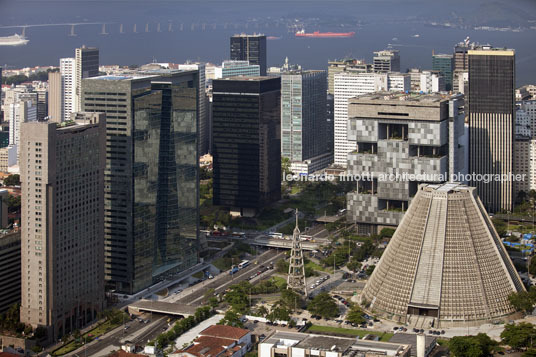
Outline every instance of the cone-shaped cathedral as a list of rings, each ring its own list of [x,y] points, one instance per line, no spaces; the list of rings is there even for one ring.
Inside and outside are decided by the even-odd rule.
[[[474,188],[454,183],[440,185],[421,184],[413,200],[361,295],[361,302],[367,310],[387,318],[422,328],[475,325],[500,319],[516,312],[508,300],[508,294],[525,289]]]

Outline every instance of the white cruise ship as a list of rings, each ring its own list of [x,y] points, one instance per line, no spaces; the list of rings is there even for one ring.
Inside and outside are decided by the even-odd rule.
[[[13,46],[26,45],[29,41],[25,36],[17,34],[13,34],[15,35],[4,37],[0,37],[0,46]]]

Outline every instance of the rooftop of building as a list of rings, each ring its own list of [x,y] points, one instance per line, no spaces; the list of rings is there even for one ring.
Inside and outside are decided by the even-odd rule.
[[[184,349],[183,351],[188,353],[199,357],[210,356],[218,356],[224,351],[230,348],[236,341],[231,339],[209,336],[200,336],[195,339],[193,344]]]
[[[409,350],[410,347],[408,343],[379,342],[379,341],[357,339],[353,338],[322,335],[291,332],[286,332],[278,331],[262,342],[276,346],[281,346],[323,351],[335,351],[341,353],[346,356],[354,355],[353,351],[372,351],[382,351],[389,355],[394,355],[401,350]]]
[[[425,191],[431,192],[435,191],[438,192],[444,192],[448,193],[455,192],[466,192],[473,191],[474,188],[455,182],[446,182],[448,183],[436,184],[422,184],[418,187]]]
[[[251,34],[241,33],[239,34],[235,34],[231,37],[261,37],[266,36],[263,34],[255,34],[257,33]]]
[[[222,79],[218,79],[218,80],[231,81],[263,81],[272,80],[276,78],[277,77],[259,76],[245,76],[239,75],[241,76],[235,76],[227,77]]]
[[[143,354],[130,353],[123,350],[119,350],[115,352],[114,352],[107,356],[112,357],[147,357],[145,356],[147,355]]]
[[[401,102],[415,102],[424,104],[437,103],[448,100],[453,97],[459,96],[459,94],[451,95],[453,94],[433,93],[407,92],[378,91],[380,92],[376,92],[365,94],[352,98],[353,101],[383,101],[394,102],[392,101]]]
[[[127,74],[123,75],[105,75],[94,77],[88,78],[86,79],[94,80],[98,80],[117,81],[131,81],[156,77],[159,77],[157,76],[150,75],[132,74]]]
[[[249,330],[225,325],[213,325],[200,332],[200,336],[211,336],[229,339],[237,340],[245,336],[251,332]]]

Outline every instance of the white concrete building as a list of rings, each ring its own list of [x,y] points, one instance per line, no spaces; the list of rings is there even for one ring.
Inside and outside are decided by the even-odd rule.
[[[68,119],[72,113],[76,111],[76,98],[77,100],[76,91],[77,86],[76,79],[76,62],[75,58],[61,58],[60,61],[61,85],[62,98],[61,102],[62,114],[62,122]]]
[[[424,93],[435,93],[440,92],[446,90],[445,85],[444,77],[440,75],[438,71],[423,71],[420,75],[420,91]]]
[[[21,123],[26,122],[37,121],[37,94],[29,92],[29,88],[20,86],[10,89],[5,92],[5,99],[3,108],[4,112],[4,121],[9,122],[9,146],[16,151],[19,146],[20,148],[20,133]]]
[[[521,110],[524,112],[528,119],[531,130],[531,137],[536,137],[536,99],[534,100],[530,100],[522,101],[517,103],[519,110]],[[520,115],[518,110],[517,114],[516,112],[516,117]],[[517,123],[517,118],[516,121]]]
[[[348,125],[348,99],[360,95],[380,91],[397,91],[404,92],[410,90],[410,80],[408,76],[398,73],[361,73],[351,74],[345,73],[334,74],[334,141],[334,163],[339,166],[346,167],[347,163],[347,154],[353,150],[354,144],[348,142],[347,137]],[[393,84],[393,88],[389,87],[389,83]]]

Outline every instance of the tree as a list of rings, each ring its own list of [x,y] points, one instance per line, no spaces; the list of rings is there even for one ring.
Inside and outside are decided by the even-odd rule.
[[[339,313],[338,307],[334,299],[326,292],[323,292],[316,295],[309,303],[307,309],[313,314],[318,315],[322,317],[327,319],[336,317]]]
[[[534,259],[531,257],[529,257],[530,261],[528,270],[531,275],[536,275],[536,259]]]
[[[249,293],[252,288],[251,284],[247,280],[240,283],[232,286],[231,286],[229,290],[225,295],[224,300],[237,312],[242,314],[246,312],[248,308],[249,302]]]
[[[284,289],[281,291],[281,295],[280,304],[290,310],[296,309],[302,307],[304,302],[303,301],[302,297],[299,295],[294,291],[290,289]]]
[[[8,212],[17,212],[20,210],[21,206],[21,196],[8,195],[7,202],[8,208]]]
[[[493,218],[492,221],[499,236],[505,236],[507,232],[507,227],[506,223],[502,220],[501,219]]]
[[[258,315],[262,317],[263,317],[267,316],[269,312],[267,308],[263,305],[262,305],[258,308],[257,313]]]
[[[536,349],[532,348],[529,349],[523,353],[522,357],[536,357]]]
[[[3,182],[5,186],[20,186],[20,175],[17,174],[13,174],[6,177]]]
[[[210,307],[214,309],[215,308],[219,305],[218,299],[217,298],[213,296],[208,299],[208,303]]]
[[[290,159],[286,157],[281,157],[281,171],[285,177],[289,174],[292,174],[292,172],[290,169]]]
[[[368,276],[372,275],[373,272],[375,268],[375,265],[369,265],[365,271],[365,272]]]
[[[456,357],[480,357],[487,356],[494,351],[498,347],[498,343],[485,334],[481,333],[476,336],[456,336],[449,340],[448,345],[451,354]]]
[[[365,315],[362,309],[356,304],[351,307],[351,308],[346,317],[346,320],[356,324],[361,324],[366,322],[367,321],[364,316]]]
[[[219,324],[226,325],[243,328],[243,324],[240,319],[240,314],[232,309],[226,312],[223,319],[219,322]]]
[[[503,343],[508,345],[511,347],[516,349],[521,348],[534,347],[536,344],[536,331],[535,326],[529,323],[523,322],[518,324],[510,324],[506,325],[503,331],[500,336]]]
[[[281,259],[277,261],[276,266],[276,271],[279,273],[284,274],[288,274],[289,268],[289,264],[285,259]]]
[[[512,292],[508,297],[509,301],[516,310],[523,311],[527,313],[531,313],[533,311],[533,307],[536,301],[536,287],[531,287],[528,291]]]
[[[352,271],[356,272],[361,269],[362,265],[360,262],[353,258],[352,258],[348,264],[347,263],[347,268]]]
[[[272,322],[277,321],[289,321],[290,319],[290,311],[286,308],[285,307],[278,304],[272,308],[270,312],[266,317],[268,320]]]

